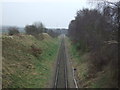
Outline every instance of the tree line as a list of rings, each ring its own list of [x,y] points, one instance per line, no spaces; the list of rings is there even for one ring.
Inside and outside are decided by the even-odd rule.
[[[97,8],[93,9],[84,9],[77,11],[77,13],[74,20],[71,21],[69,25],[68,34],[72,42],[72,44],[76,45],[76,49],[79,51],[86,52],[91,52],[91,57],[90,62],[89,71],[94,73],[99,71],[103,69],[103,67],[109,64],[110,64],[111,68],[115,73],[113,78],[117,80],[116,74],[117,75],[119,74],[117,73],[118,67],[118,33],[120,26],[120,1],[116,3],[105,2],[103,5],[103,3],[99,4]]]
[[[42,33],[47,33],[52,37],[56,37],[61,34],[60,30],[62,29],[53,29],[55,30],[47,28],[46,28],[42,22],[36,22],[31,25],[27,25],[24,27],[25,33],[25,34],[30,35],[32,35],[36,37],[36,38],[40,38],[39,37],[40,34],[42,37]],[[9,27],[8,30],[8,34],[11,35],[16,35],[20,34],[20,32],[18,28],[19,27],[16,27],[12,26],[14,27]]]

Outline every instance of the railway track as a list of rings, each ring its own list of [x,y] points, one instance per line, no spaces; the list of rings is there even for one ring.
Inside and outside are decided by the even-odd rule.
[[[68,88],[68,81],[67,68],[66,54],[65,50],[64,37],[61,42],[61,45],[59,50],[57,62],[56,71],[54,83],[54,88]]]

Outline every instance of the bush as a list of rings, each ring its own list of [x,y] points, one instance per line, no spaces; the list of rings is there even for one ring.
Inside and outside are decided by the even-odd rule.
[[[42,22],[35,22],[34,25],[37,29],[37,33],[39,34],[45,32],[45,28],[46,29]]]
[[[31,45],[31,51],[34,56],[37,57],[42,54],[42,50],[39,48],[35,47],[35,45]]]
[[[39,33],[43,33],[45,31],[45,27],[41,22],[37,22],[32,25],[26,25],[25,28],[26,34],[33,35],[35,36],[41,34]]]
[[[17,27],[11,27],[7,30],[9,31],[8,34],[11,35],[15,35],[20,33]]]
[[[38,31],[35,25],[27,25],[25,28],[26,34],[33,35],[34,35],[38,34]]]

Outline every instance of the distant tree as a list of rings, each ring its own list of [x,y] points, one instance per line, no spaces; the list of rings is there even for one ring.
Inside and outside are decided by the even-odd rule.
[[[44,33],[47,33],[48,29],[46,28],[45,27]]]
[[[45,32],[46,30],[45,26],[41,23],[43,22],[36,22],[32,25],[26,25],[25,28],[26,34],[36,35],[40,35],[38,34]]]
[[[20,33],[17,27],[9,27],[8,30],[8,34],[11,35],[15,35]]]
[[[50,29],[46,32],[52,37],[54,37],[52,38],[59,36],[57,35],[61,35],[60,34],[57,29],[54,30]]]
[[[45,32],[45,27],[42,22],[35,22],[34,25],[34,27],[35,25],[38,31],[38,33],[42,33]]]
[[[33,35],[35,35],[39,33],[36,26],[34,25],[29,25],[25,26],[25,28],[26,34]]]

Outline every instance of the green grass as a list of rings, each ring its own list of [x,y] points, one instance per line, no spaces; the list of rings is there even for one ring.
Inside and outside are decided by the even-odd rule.
[[[3,61],[3,88],[42,88],[47,87],[49,81],[52,74],[52,72],[51,70],[55,60],[59,45],[59,39],[57,38],[46,38],[43,40],[39,40],[34,37],[29,35],[15,36],[10,37],[5,35],[3,36],[2,37],[2,41],[3,47],[2,45]],[[37,48],[41,49],[42,53],[38,56],[36,57],[32,54],[31,49],[31,45],[33,45]]]
[[[77,70],[76,73],[78,74],[76,74],[78,78],[82,81],[86,81],[85,80],[88,73],[88,67],[86,62],[87,58],[86,59],[87,55],[85,57],[85,52],[79,51],[77,49],[77,44],[71,44],[72,42],[68,39],[70,38],[66,38],[66,40],[69,52],[72,59],[73,64],[74,68],[78,69]]]

